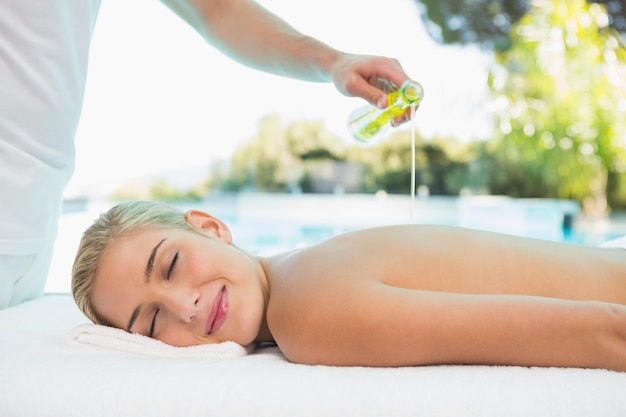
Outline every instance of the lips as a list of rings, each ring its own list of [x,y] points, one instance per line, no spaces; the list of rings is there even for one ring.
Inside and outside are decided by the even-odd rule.
[[[228,310],[228,296],[225,287],[222,287],[212,303],[211,310],[207,319],[206,328],[207,334],[212,334],[219,330],[225,321]]]

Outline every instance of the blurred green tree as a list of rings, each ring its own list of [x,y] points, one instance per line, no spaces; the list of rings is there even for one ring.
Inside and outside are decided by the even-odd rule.
[[[619,35],[608,28],[608,20],[604,7],[581,0],[535,0],[529,12],[512,28],[510,49],[496,55],[497,64],[490,73],[490,85],[496,97],[496,137],[492,147],[492,175],[490,184],[492,192],[524,197],[549,197],[572,198],[588,202],[600,210],[605,202],[606,191],[611,191],[624,168],[626,137],[626,51]]]
[[[384,140],[372,146],[365,147],[352,143],[348,145],[337,136],[329,132],[321,121],[311,120],[294,121],[287,126],[279,115],[271,115],[260,120],[258,134],[239,147],[232,156],[228,172],[211,176],[211,187],[231,191],[251,189],[269,192],[280,192],[292,190],[314,191],[316,181],[328,174],[330,167],[335,164],[338,172],[346,173],[347,166],[360,167],[357,171],[348,169],[348,175],[359,173],[362,177],[356,186],[354,177],[344,178],[349,184],[351,190],[373,192],[381,189],[394,193],[409,193],[411,170],[411,133],[405,130],[394,131]],[[467,162],[471,160],[473,154],[468,151],[469,146],[449,138],[436,138],[424,140],[418,132],[416,140],[416,173],[417,185],[426,185],[432,194],[441,195],[458,194],[461,189],[467,186]],[[337,184],[343,180],[337,177]]]
[[[347,152],[347,160],[361,165],[365,168],[363,182],[365,191],[372,192],[383,190],[393,193],[409,193],[411,180],[411,134],[406,130],[392,132],[388,137],[374,145],[366,147],[354,144]],[[416,151],[415,156],[416,186],[426,186],[432,195],[457,195],[466,186],[467,158],[466,146],[462,145],[457,141],[449,138],[434,138],[424,139],[420,134],[416,132]]]
[[[299,167],[296,157],[290,152],[286,138],[286,127],[279,115],[270,115],[260,120],[258,124],[258,135],[238,148],[233,155],[230,168],[230,174],[224,185],[225,189],[238,191],[244,189],[251,189],[274,192],[286,190],[291,183],[297,180]]]
[[[532,0],[470,0],[466,1],[452,0],[414,0],[422,6],[423,19],[426,24],[426,28],[431,37],[437,41],[445,43],[474,44],[480,44],[489,48],[502,51],[509,48],[511,44],[510,33],[511,29],[530,9]],[[589,3],[604,3],[608,12],[609,26],[622,33],[626,33],[626,6],[623,0],[590,0]]]
[[[169,202],[186,201],[200,201],[208,191],[209,184],[207,179],[191,189],[186,190],[182,190],[174,186],[164,179],[159,179],[151,185],[148,191],[148,198],[152,200]]]
[[[258,124],[259,130],[257,135],[236,150],[231,160],[229,175],[223,180],[222,188],[237,191],[247,189],[272,192],[286,191],[292,189],[300,188],[302,180],[310,171],[315,169],[315,164],[310,161],[323,159],[330,160],[342,160],[344,148],[339,137],[329,134],[322,121],[298,121],[286,126],[280,115],[270,115],[261,119]]]

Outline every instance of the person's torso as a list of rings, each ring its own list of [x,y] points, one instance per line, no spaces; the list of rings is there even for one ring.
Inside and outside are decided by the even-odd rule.
[[[62,193],[74,167],[74,137],[81,111],[85,86],[90,42],[101,0],[66,0],[44,1],[3,0],[0,4],[0,170],[0,192],[3,196],[0,208],[0,253],[17,254],[36,251],[55,235]]]

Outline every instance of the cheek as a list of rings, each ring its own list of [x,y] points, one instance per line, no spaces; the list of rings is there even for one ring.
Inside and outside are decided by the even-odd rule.
[[[124,297],[118,295],[115,291],[110,289],[94,288],[90,297],[92,306],[99,316],[103,318],[107,323],[109,325],[119,328],[124,328],[120,315],[120,312],[125,311],[124,307],[125,305]]]
[[[250,333],[244,336],[254,339],[257,335],[262,324],[265,312],[265,302],[261,288],[255,285],[247,287],[245,291],[240,292],[237,299],[232,300],[231,311],[233,318],[232,329],[236,333],[245,329],[245,333]],[[252,341],[251,339],[248,343]]]
[[[206,343],[195,338],[193,336],[190,332],[183,329],[178,329],[175,327],[170,327],[161,335],[159,335],[158,339],[163,342],[169,345],[179,347],[191,346]]]

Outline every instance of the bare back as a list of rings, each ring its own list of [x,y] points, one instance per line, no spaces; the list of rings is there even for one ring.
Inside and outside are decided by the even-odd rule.
[[[442,304],[451,303],[445,314],[464,304],[486,299],[480,296],[523,296],[582,301],[591,300],[626,305],[626,253],[621,249],[603,249],[530,239],[495,233],[432,225],[380,227],[344,234],[314,246],[264,260],[264,266],[271,288],[271,295],[268,311],[268,324],[280,345],[282,334],[288,335],[283,341],[287,344],[294,332],[302,331],[312,334],[307,343],[315,343],[314,338],[327,339],[355,337],[365,344],[376,344],[376,337],[386,337],[390,343],[408,341],[415,316],[434,313]],[[491,315],[508,309],[503,303],[500,309],[477,311],[476,320],[491,321]],[[372,337],[364,334],[387,330]],[[346,326],[354,326],[354,332],[345,331]],[[499,298],[490,298],[489,303],[497,302]],[[337,342],[337,349],[342,349],[343,343]],[[351,343],[355,352],[357,344]]]
[[[309,280],[316,285],[352,281],[356,284],[371,280],[397,287],[421,290],[475,294],[508,294],[531,295],[581,300],[594,300],[626,304],[626,251],[619,249],[596,248],[524,238],[502,234],[441,226],[416,225],[383,227],[352,232],[331,239],[316,246],[288,254],[275,260],[268,276],[274,284],[286,279],[306,285]]]

